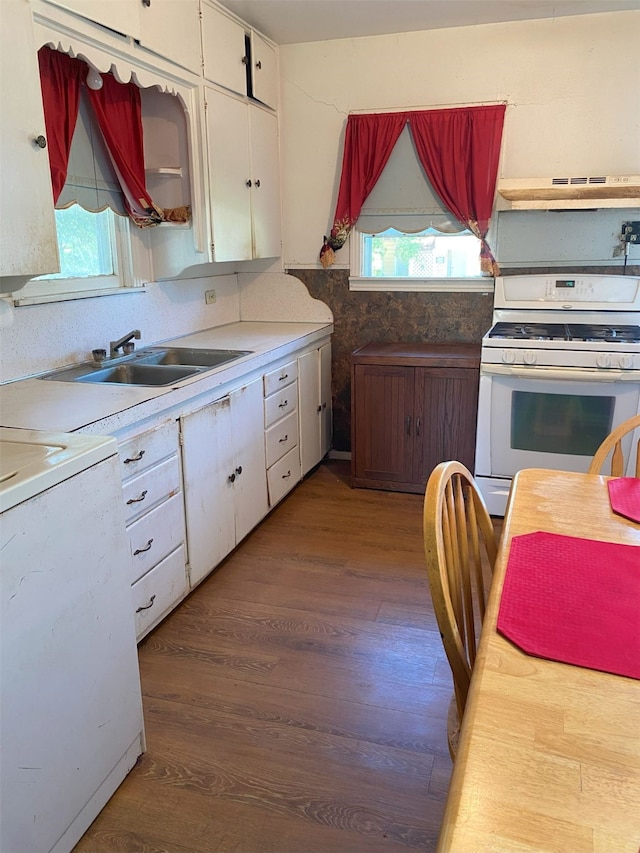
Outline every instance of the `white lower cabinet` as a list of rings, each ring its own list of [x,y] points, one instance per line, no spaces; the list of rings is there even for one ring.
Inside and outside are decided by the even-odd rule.
[[[298,357],[299,411],[300,433],[300,454],[303,477],[322,460],[330,448],[332,433],[331,359],[331,345],[328,341],[317,348]]]
[[[276,505],[301,479],[300,459],[298,449],[298,364],[295,360],[263,375],[264,399],[264,420],[268,491],[270,508]]]
[[[263,424],[263,402],[262,379],[257,379],[246,386],[181,417],[183,476],[188,544],[190,586],[194,586],[210,573],[221,561],[262,519],[268,511],[265,450]]]
[[[186,560],[184,506],[182,490],[178,422],[174,419],[169,419],[120,442],[119,446],[120,468],[123,484],[123,496],[130,553],[130,569],[137,639],[141,640],[188,592]]]

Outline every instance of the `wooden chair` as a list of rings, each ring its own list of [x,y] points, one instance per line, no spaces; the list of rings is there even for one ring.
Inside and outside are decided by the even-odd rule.
[[[458,737],[476,655],[477,640],[485,610],[486,590],[495,562],[497,550],[496,534],[488,510],[471,474],[465,466],[456,461],[442,462],[432,472],[426,486],[423,521],[424,544],[430,590],[435,613],[443,644],[453,674],[454,692],[448,715],[448,739],[451,758],[455,758]]]
[[[604,462],[612,450],[610,469],[611,476],[616,477],[624,476],[625,466],[624,456],[622,448],[622,438],[635,429],[640,428],[640,415],[636,415],[623,422],[606,437],[595,453],[588,469],[588,474],[601,474]],[[635,477],[640,478],[640,437],[636,444]]]

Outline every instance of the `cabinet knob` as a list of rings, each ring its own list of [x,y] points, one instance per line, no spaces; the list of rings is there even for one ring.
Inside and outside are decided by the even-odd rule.
[[[261,185],[260,179],[256,179],[255,182],[255,186],[259,188]]]
[[[238,476],[242,474],[243,468],[242,470],[242,466],[238,466],[237,468],[236,466],[235,472]]]
[[[228,479],[230,483],[234,483],[236,478],[236,474],[233,471],[231,475],[229,475]]]
[[[261,69],[262,67],[261,61],[259,59],[255,64],[255,65],[257,69]]]
[[[252,186],[252,182],[251,179],[248,179],[246,182],[246,186],[249,188],[253,187]]]
[[[242,64],[246,66],[248,63],[248,56],[244,55],[241,60]]]
[[[151,0],[141,0],[142,5],[145,7],[150,7],[151,3]]]
[[[46,138],[42,135],[38,135],[38,136],[34,138],[34,144],[38,147],[42,149],[46,148],[47,144]]]

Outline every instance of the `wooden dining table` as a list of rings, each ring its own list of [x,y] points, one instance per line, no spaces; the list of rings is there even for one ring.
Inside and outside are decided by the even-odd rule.
[[[505,517],[501,540],[466,707],[437,850],[464,853],[532,851],[623,853],[640,852],[640,680],[528,655],[498,632],[496,625],[512,537],[538,531],[640,546],[640,525],[611,511],[606,477],[540,469],[524,469],[514,477]],[[640,632],[640,604],[638,600],[638,628]]]

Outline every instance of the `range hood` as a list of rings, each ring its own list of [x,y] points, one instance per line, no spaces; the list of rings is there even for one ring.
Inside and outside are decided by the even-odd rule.
[[[609,208],[629,208],[640,207],[640,175],[626,175],[608,176],[596,175],[594,176],[557,177],[522,179],[499,179],[497,188],[498,196],[497,210],[533,210]]]

